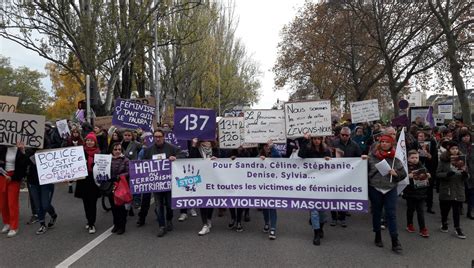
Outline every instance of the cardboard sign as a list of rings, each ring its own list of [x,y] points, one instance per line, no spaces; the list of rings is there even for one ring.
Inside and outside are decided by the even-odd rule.
[[[216,114],[214,110],[210,109],[186,108],[176,108],[174,114],[174,126],[173,130],[177,138],[183,140],[190,140],[194,138],[197,138],[201,140],[214,141],[216,137]]]
[[[112,117],[114,116],[101,116],[103,117],[98,117],[94,118],[94,126],[100,126],[101,128],[108,129],[112,126]]]
[[[361,101],[355,102],[351,102],[350,105],[352,123],[364,123],[366,122],[380,120],[380,116],[378,104],[378,100],[377,99],[373,99],[371,100]]]
[[[59,133],[61,137],[61,138],[66,139],[71,135],[68,124],[66,119],[62,120],[60,120],[56,122],[56,125]]]
[[[0,112],[13,113],[17,112],[16,111],[17,106],[19,98],[18,97],[8,96],[0,96]]]
[[[23,142],[26,147],[35,148],[43,148],[44,138],[45,117],[37,115],[14,113],[4,113],[0,112],[0,145],[16,145],[17,142]]]
[[[440,115],[444,115],[444,119],[451,120],[453,119],[453,105],[451,104],[438,104],[438,114]]]
[[[82,146],[77,146],[73,147],[69,147],[51,150],[37,152],[35,155],[35,159],[37,168],[39,181],[40,185],[63,182],[85,177],[88,175],[85,157],[84,154],[84,150]]]
[[[244,139],[246,143],[267,143],[270,139],[275,143],[282,143],[286,142],[285,127],[285,116],[283,110],[245,110],[244,113]]]
[[[107,181],[111,179],[111,167],[112,155],[110,154],[95,154],[94,157],[94,161],[93,174],[95,181],[99,182],[103,181]]]
[[[311,102],[307,102],[285,103],[285,115],[286,137],[293,138],[303,137],[305,133],[311,133],[312,136],[328,136],[332,135],[331,116],[331,110],[330,101],[313,101]]]
[[[152,131],[153,120],[155,112],[155,107],[154,107],[136,102],[133,102],[122,99],[117,99],[115,103],[114,113],[112,120],[112,125],[119,126],[131,129],[137,129],[139,128],[145,131]]]
[[[236,149],[240,147],[243,143],[244,121],[243,117],[225,117],[220,120],[218,124],[219,136],[219,147],[223,149]]]

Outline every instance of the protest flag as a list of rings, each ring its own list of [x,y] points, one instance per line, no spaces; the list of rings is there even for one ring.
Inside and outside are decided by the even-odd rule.
[[[431,105],[428,110],[428,112],[425,119],[425,122],[428,123],[431,128],[433,128],[435,125],[435,121],[433,115],[433,108]]]
[[[398,140],[395,154],[395,158],[399,159],[401,161],[404,168],[407,174],[406,178],[398,183],[397,190],[398,194],[400,194],[409,183],[408,170],[407,155],[405,139],[405,135],[404,128],[403,128],[399,136]]]

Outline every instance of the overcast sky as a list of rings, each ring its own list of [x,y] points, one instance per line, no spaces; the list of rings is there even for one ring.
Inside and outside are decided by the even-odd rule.
[[[237,36],[243,40],[248,52],[259,65],[263,75],[261,78],[261,93],[259,103],[253,108],[269,108],[279,99],[284,101],[288,99],[288,93],[284,91],[278,91],[276,93],[273,89],[273,74],[271,70],[276,60],[277,46],[280,39],[279,35],[281,30],[284,25],[290,22],[296,13],[297,9],[304,4],[304,0],[235,0],[235,15],[239,20],[237,31]],[[12,65],[15,67],[24,66],[45,73],[44,65],[48,62],[36,54],[10,41],[4,39],[0,39],[0,54],[9,57]],[[48,76],[43,81],[43,85],[49,92],[51,87],[51,83]]]

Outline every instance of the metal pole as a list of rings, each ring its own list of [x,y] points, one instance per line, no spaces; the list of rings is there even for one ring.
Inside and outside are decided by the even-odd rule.
[[[155,21],[154,26],[154,33],[155,41],[154,39],[155,57],[155,90],[156,108],[155,112],[156,120],[159,125],[161,125],[161,116],[160,105],[161,89],[161,85],[159,77],[159,58],[158,39],[158,35],[157,31],[158,25],[158,9],[157,7],[159,3],[159,0],[154,0],[154,4],[156,9]]]
[[[91,123],[91,113],[90,94],[90,75],[86,75],[86,121],[89,123]]]
[[[221,84],[220,63],[220,50],[219,48],[218,59],[217,65],[218,67],[218,86],[218,116],[221,116]]]

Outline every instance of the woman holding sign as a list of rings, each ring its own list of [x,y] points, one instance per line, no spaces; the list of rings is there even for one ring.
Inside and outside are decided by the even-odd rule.
[[[4,225],[1,231],[2,234],[8,233],[6,237],[13,237],[17,235],[19,226],[19,193],[21,180],[25,175],[26,170],[24,167],[26,161],[25,148],[24,143],[18,142],[16,146],[0,146],[0,209]]]
[[[392,135],[384,134],[379,138],[379,143],[376,144],[374,149],[371,153],[369,157],[368,177],[369,181],[369,197],[372,207],[372,218],[373,230],[376,234],[375,239],[376,246],[383,247],[381,235],[381,226],[382,210],[385,209],[385,216],[387,221],[392,242],[392,250],[397,253],[401,252],[402,248],[398,238],[396,218],[396,207],[398,195],[397,190],[397,186],[398,182],[404,180],[407,175],[401,161],[395,158],[395,150],[393,147],[395,140]]]
[[[88,175],[85,179],[78,180],[76,184],[75,197],[83,199],[84,210],[86,215],[87,222],[86,227],[91,235],[96,232],[95,226],[97,207],[97,199],[101,196],[99,188],[95,183],[93,175],[93,171],[94,159],[95,154],[100,154],[100,150],[98,146],[97,139],[94,133],[92,132],[85,137],[85,144],[84,148],[86,160]]]
[[[326,146],[324,142],[324,137],[319,136],[311,137],[310,133],[306,133],[303,140],[299,151],[298,156],[302,158],[325,158],[325,160],[331,160],[331,152]],[[311,210],[310,214],[311,216],[311,224],[313,228],[314,235],[313,242],[314,245],[319,246],[321,242],[320,243],[320,238],[324,238],[324,233],[323,229],[325,221],[325,216],[323,211]]]
[[[129,165],[129,161],[122,153],[122,147],[120,141],[113,144],[112,158],[111,167],[111,181],[118,181],[120,176],[126,176],[128,179]],[[110,203],[112,204],[112,210],[114,227],[111,232],[120,235],[125,232],[127,212],[125,205],[118,206],[114,204],[114,195],[112,192],[109,196]]]

